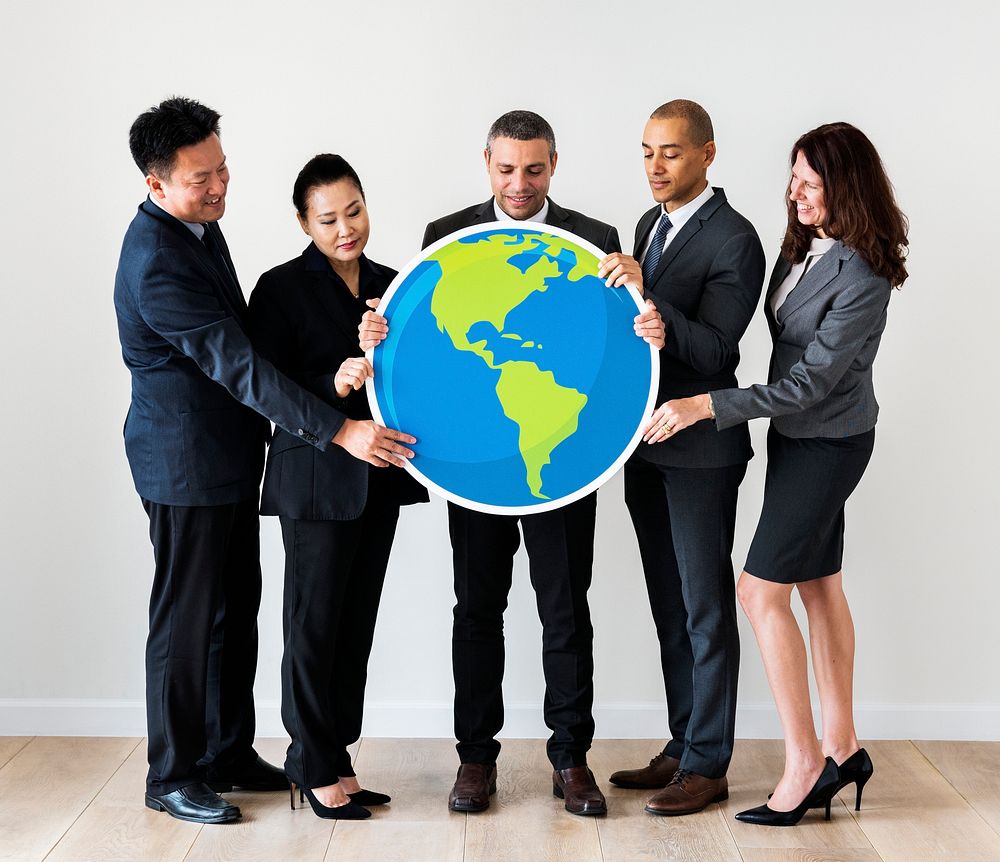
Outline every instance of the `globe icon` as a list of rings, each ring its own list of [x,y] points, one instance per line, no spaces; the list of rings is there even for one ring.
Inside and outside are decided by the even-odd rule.
[[[389,321],[389,337],[369,354],[375,374],[368,382],[368,398],[377,422],[416,436],[415,456],[406,468],[431,491],[469,508],[503,514],[525,514],[560,507],[594,490],[617,471],[640,440],[640,425],[652,408],[657,389],[658,364],[654,349],[633,333],[633,319],[645,306],[632,288],[608,289],[597,275],[601,251],[575,235],[543,224],[494,222],[457,231],[426,249],[399,272],[377,309]]]

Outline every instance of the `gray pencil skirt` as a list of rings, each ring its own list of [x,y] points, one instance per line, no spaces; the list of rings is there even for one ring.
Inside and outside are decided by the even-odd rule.
[[[777,432],[772,426],[768,431],[767,446],[768,457],[762,510],[744,569],[750,574],[762,579],[783,584],[798,583],[831,575],[840,571],[842,566],[845,521],[844,508],[846,501],[861,480],[873,452],[875,430],[843,438],[789,438]]]

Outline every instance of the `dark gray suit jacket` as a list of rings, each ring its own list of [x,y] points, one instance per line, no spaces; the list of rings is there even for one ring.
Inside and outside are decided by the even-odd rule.
[[[549,206],[546,223],[572,232],[602,249],[607,254],[621,251],[620,241],[616,228],[575,211],[562,208],[549,198]],[[426,247],[454,231],[477,224],[497,221],[492,197],[484,203],[471,206],[452,214],[440,218],[427,225],[423,239],[422,248]]]
[[[769,373],[769,384],[711,393],[718,429],[726,429],[757,417],[771,417],[774,428],[787,437],[845,437],[866,432],[875,426],[878,410],[872,383],[873,363],[886,322],[891,289],[886,278],[876,276],[857,252],[837,241],[791,291],[774,318],[768,299],[786,277],[792,264],[782,258],[776,264],[768,289],[765,312],[774,344]]]
[[[739,342],[754,313],[764,281],[766,258],[754,226],[731,207],[722,188],[713,188],[714,194],[684,225],[667,248],[650,283],[644,285],[646,297],[654,302],[666,325],[666,344],[660,352],[660,381],[657,403],[738,385],[735,373],[739,360]],[[722,467],[745,463],[754,455],[746,426],[719,432],[708,423],[698,423],[665,442],[652,445],[641,443],[633,456],[671,467]],[[660,216],[660,205],[645,213],[637,225],[634,248],[638,253]]]

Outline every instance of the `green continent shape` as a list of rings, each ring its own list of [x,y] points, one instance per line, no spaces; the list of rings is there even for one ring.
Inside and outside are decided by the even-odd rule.
[[[567,276],[572,281],[596,271],[597,259],[558,236],[547,234],[517,238],[517,234],[495,233],[476,243],[453,242],[427,259],[438,262],[442,273],[432,296],[431,311],[440,330],[446,333],[456,349],[472,353],[501,374],[495,390],[504,412],[519,428],[519,450],[525,464],[527,484],[532,495],[541,499],[549,499],[542,492],[541,472],[555,448],[577,431],[579,414],[587,402],[587,396],[573,388],[558,385],[552,372],[543,371],[530,361],[507,361],[497,364],[485,341],[469,342],[468,333],[473,324],[489,322],[502,337],[520,337],[505,331],[506,316],[533,292],[547,290],[544,279],[560,274],[555,259],[564,248],[576,255],[576,264]],[[544,242],[545,250],[523,274],[508,261],[514,255],[537,248],[538,241]]]
[[[550,463],[552,453],[559,444],[576,432],[580,413],[588,400],[586,396],[575,389],[557,384],[551,371],[542,371],[531,361],[508,361],[499,366],[500,374],[496,390],[505,415],[519,426],[518,447],[525,465],[527,484],[532,495],[541,499],[549,499],[542,491],[542,468]]]

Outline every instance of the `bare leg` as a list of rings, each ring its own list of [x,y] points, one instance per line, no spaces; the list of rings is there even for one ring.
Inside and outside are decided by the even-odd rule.
[[[855,649],[855,636],[853,622],[848,604],[842,588],[842,572],[796,585],[808,615],[812,661],[821,704],[823,728],[822,751],[840,764],[859,749],[853,717],[853,672]]]
[[[356,776],[339,776],[339,784],[348,794],[358,792],[362,789],[358,781]]]
[[[809,696],[805,643],[790,606],[790,596],[794,585],[776,584],[756,577],[745,571],[741,574],[737,587],[738,598],[753,626],[785,736],[785,769],[768,805],[775,811],[788,811],[800,804],[814,785],[823,770],[825,759],[816,736]]]

